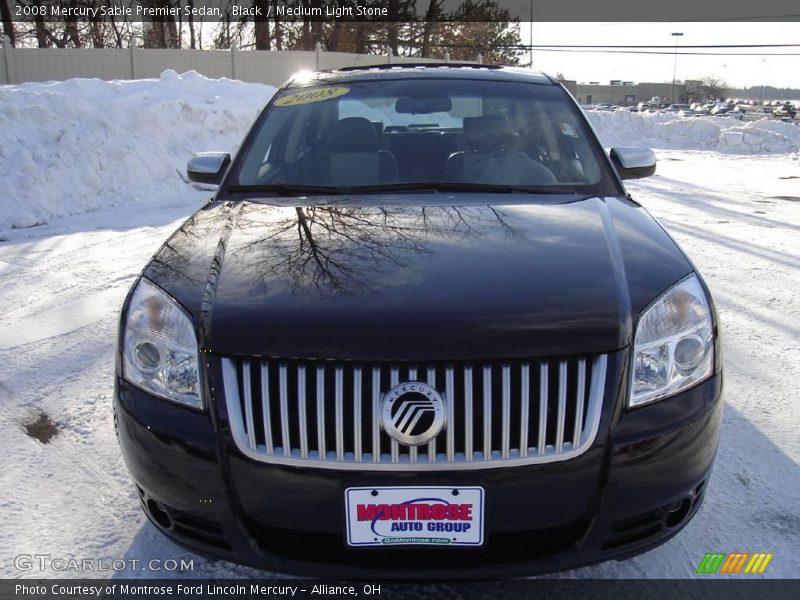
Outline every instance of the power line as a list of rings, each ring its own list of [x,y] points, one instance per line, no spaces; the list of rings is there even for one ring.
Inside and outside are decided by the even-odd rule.
[[[676,51],[635,50],[596,49],[580,48],[557,48],[534,45],[516,44],[495,44],[494,48],[525,51],[533,50],[539,52],[586,53],[649,55],[662,55],[675,56]],[[781,53],[775,52],[765,53],[743,52],[688,52],[678,51],[677,55],[685,56],[717,56],[722,57],[731,56],[773,57],[788,56],[800,56],[800,52],[787,52]],[[480,49],[485,46],[474,44],[431,44],[432,47]],[[800,43],[796,45],[790,45],[800,47]]]
[[[534,44],[533,47],[538,49],[555,48],[591,48],[614,49],[629,49],[633,48],[656,49],[672,49],[674,45],[639,45],[635,44],[625,45],[576,44],[560,44],[556,45],[546,44]],[[698,49],[721,48],[771,48],[800,47],[800,42],[793,44],[726,44],[704,45],[693,45],[681,44],[681,48],[694,48]]]
[[[712,22],[739,22],[770,23],[800,20],[800,14],[776,14],[772,15],[756,15],[727,17],[723,18],[715,16]],[[710,22],[708,18],[702,19],[684,19],[664,21],[651,21],[653,22],[639,21],[603,22],[592,23],[593,26],[614,26],[629,25],[633,26],[657,24],[662,25],[667,22],[676,23],[699,24]]]
[[[769,22],[775,22],[800,19],[800,14],[783,14],[781,15],[766,15],[744,16],[737,16],[725,18],[715,18],[713,22],[732,22],[736,21]],[[708,22],[707,19],[701,19],[699,20],[683,20],[677,22],[688,23],[701,23]]]
[[[541,52],[557,52],[594,53],[615,54],[666,55],[673,56],[677,53],[673,51],[626,50],[606,50],[572,49],[540,48],[534,46],[534,50]],[[677,55],[690,56],[751,56],[755,57],[786,56],[800,56],[800,52],[792,53],[775,53],[731,52],[678,52]],[[519,46],[519,50],[529,49],[529,46]]]

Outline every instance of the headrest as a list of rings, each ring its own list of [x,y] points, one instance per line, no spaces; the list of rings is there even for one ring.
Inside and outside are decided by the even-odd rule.
[[[377,152],[379,148],[379,142],[377,132],[374,125],[367,119],[359,117],[350,117],[338,121],[333,125],[329,137],[329,152],[337,153]]]
[[[469,149],[485,151],[502,150],[508,149],[513,143],[515,134],[509,123],[500,115],[487,115],[476,117],[464,117],[463,124],[465,143]]]

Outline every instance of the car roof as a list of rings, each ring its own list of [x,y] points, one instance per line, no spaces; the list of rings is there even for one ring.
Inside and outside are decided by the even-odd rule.
[[[378,80],[417,79],[469,79],[529,83],[543,85],[555,85],[554,80],[541,72],[515,67],[503,67],[484,65],[473,63],[402,63],[400,64],[385,64],[343,68],[331,71],[305,72],[301,77],[297,74],[284,84],[282,88],[295,88],[313,85]]]

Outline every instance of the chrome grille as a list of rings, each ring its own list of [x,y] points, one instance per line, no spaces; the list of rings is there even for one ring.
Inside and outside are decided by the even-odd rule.
[[[607,366],[607,355],[549,360],[519,360],[460,363],[361,363],[318,360],[288,360],[268,358],[222,358],[222,370],[226,404],[232,432],[238,449],[251,458],[271,463],[341,469],[420,470],[476,469],[558,461],[572,458],[586,451],[594,441],[599,424]],[[423,381],[441,391],[446,405],[446,427],[431,441],[418,447],[402,445],[383,432],[380,422],[382,396],[401,381]]]

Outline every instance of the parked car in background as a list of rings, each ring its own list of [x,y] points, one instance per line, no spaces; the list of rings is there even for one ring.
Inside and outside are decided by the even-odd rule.
[[[677,113],[681,111],[685,111],[690,109],[689,104],[670,104],[665,110],[665,112],[673,113]]]
[[[793,105],[793,104],[789,102],[785,102],[784,104],[773,110],[773,116],[783,119],[783,118],[794,119],[796,116],[797,111]]]
[[[745,108],[742,106],[737,105],[732,108],[731,112],[733,113],[732,116],[734,116],[740,119],[740,120],[745,116],[747,112]]]
[[[742,120],[744,116],[744,113],[736,109],[729,106],[719,105],[714,108],[711,112],[712,115],[718,117],[724,117],[737,119]]]

